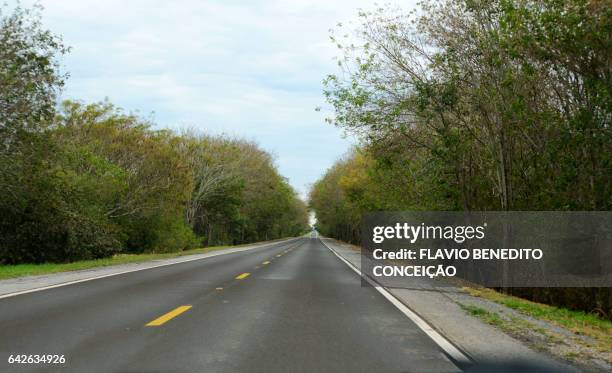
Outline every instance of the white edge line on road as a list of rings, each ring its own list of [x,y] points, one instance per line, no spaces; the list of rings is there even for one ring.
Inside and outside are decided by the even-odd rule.
[[[371,285],[399,310],[410,319],[422,330],[452,358],[459,363],[471,363],[471,360],[462,352],[449,341],[433,328],[424,320],[409,308],[381,285],[377,283],[372,279],[365,275],[355,266],[340,255],[323,241],[324,240],[320,239],[324,246],[328,248],[331,252],[347,265],[361,277]]]
[[[275,242],[268,244],[254,245],[254,247],[237,248],[231,251],[219,252],[213,252],[202,254],[193,254],[196,255],[202,255],[211,254],[203,257],[193,258],[167,263],[160,264],[144,268],[137,268],[124,271],[97,276],[50,285],[42,287],[19,291],[0,295],[0,299],[12,297],[24,294],[32,293],[51,289],[70,285],[85,282],[91,281],[124,274],[167,266],[205,259],[217,256],[245,251],[278,243],[285,242],[281,241],[279,242]],[[138,264],[147,263],[145,262],[135,263]],[[284,241],[290,241],[293,239],[288,239]],[[68,272],[58,272],[59,274]]]

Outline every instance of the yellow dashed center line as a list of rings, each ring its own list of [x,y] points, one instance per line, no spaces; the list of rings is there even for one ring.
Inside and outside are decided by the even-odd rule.
[[[266,265],[270,264],[270,261],[265,261],[261,264]]]
[[[249,276],[251,274],[249,273],[243,273],[239,275],[234,279],[238,280],[241,280]]]
[[[190,305],[183,305],[173,310],[146,324],[146,326],[158,326],[162,325],[173,318],[185,312],[191,308],[193,307]]]

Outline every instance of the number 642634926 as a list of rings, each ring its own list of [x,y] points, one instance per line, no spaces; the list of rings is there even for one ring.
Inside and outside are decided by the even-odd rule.
[[[65,364],[66,360],[64,355],[54,354],[11,354],[8,358],[8,363],[11,364]]]

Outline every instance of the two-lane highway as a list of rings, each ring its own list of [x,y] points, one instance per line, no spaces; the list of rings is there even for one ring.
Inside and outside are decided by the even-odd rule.
[[[267,245],[249,250],[183,263],[139,271],[7,298],[0,300],[0,369],[4,371],[144,372],[285,372],[289,371],[318,372],[396,372],[455,371],[459,370],[431,338],[372,287],[363,287],[358,275],[339,259],[317,238],[300,238]],[[64,365],[7,364],[9,354],[60,354],[66,357]]]

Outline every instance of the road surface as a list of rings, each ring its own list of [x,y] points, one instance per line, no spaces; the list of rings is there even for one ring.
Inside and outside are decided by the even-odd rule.
[[[457,366],[430,337],[372,287],[362,287],[359,276],[337,257],[317,238],[304,237],[248,250],[184,263],[149,269],[12,297],[0,299],[0,370],[13,372],[42,371],[101,372],[440,372],[458,371]],[[37,364],[7,364],[9,354],[59,354],[65,356],[66,363],[61,365]]]

